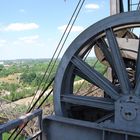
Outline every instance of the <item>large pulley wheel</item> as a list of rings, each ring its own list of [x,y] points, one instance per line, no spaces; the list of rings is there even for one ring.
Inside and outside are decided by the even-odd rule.
[[[109,17],[100,21],[93,25],[88,28],[77,37],[71,44],[65,53],[61,61],[55,78],[54,93],[54,99],[55,111],[56,115],[64,116],[79,119],[83,119],[93,121],[97,121],[105,116],[110,114],[114,114],[115,110],[115,103],[122,98],[127,99],[134,97],[139,99],[140,93],[140,55],[138,50],[139,46],[139,41],[135,39],[131,39],[126,35],[120,35],[120,32],[128,31],[131,32],[131,30],[138,32],[138,27],[140,27],[140,11],[135,11],[137,12],[124,13]],[[114,77],[115,77],[115,82],[107,78],[107,76],[99,72],[90,64],[86,60],[87,55],[90,54],[89,56],[95,56],[93,51],[94,47],[98,47],[108,64],[108,67],[110,67]],[[102,90],[103,94],[102,96],[85,96],[78,94],[78,95],[74,93],[75,79],[78,77],[83,80],[83,79],[91,85],[95,86]],[[128,49],[121,49],[120,42],[119,40],[125,41],[125,46],[128,42]],[[124,52],[130,52],[136,59],[124,57]],[[128,73],[131,71],[134,73],[132,74]],[[133,49],[137,47],[137,50]]]

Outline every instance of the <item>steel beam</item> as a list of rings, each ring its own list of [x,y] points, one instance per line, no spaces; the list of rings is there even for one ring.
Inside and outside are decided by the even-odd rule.
[[[115,99],[115,100],[119,98],[119,95],[114,85],[107,79],[101,74],[95,70],[93,69],[86,63],[81,59],[77,57],[73,57],[73,59],[71,60],[74,65],[78,68],[79,68],[81,72],[87,76],[92,82],[93,80],[93,83],[95,83],[102,89],[110,96],[114,99]]]
[[[94,140],[92,139],[97,140],[139,140],[140,138],[140,133],[136,133],[127,131],[124,131],[110,124],[108,127],[104,126],[104,124],[98,124],[91,122],[78,120],[66,118],[64,117],[55,116],[51,116],[49,117],[44,119],[43,122],[43,130],[45,138],[44,140]]]
[[[103,98],[97,97],[90,97],[82,96],[66,95],[61,95],[61,101],[62,101],[66,103],[71,103],[77,105],[82,105],[90,107],[94,107],[103,109],[108,110],[114,110],[114,105],[113,101]]]
[[[120,0],[110,0],[110,15],[112,15],[120,13]]]

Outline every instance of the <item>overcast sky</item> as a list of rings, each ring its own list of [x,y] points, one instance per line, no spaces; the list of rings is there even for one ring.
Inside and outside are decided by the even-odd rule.
[[[79,0],[65,0],[67,1],[61,0],[0,0],[0,60],[11,59],[34,58],[51,58],[55,49],[70,18]],[[86,0],[78,18],[73,28],[70,36],[66,44],[65,48],[67,48],[70,43],[73,39],[85,29],[92,24],[108,16],[109,16],[109,0]]]

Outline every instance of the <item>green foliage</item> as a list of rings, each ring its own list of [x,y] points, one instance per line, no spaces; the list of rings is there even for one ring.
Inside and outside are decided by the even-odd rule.
[[[108,67],[104,65],[101,63],[99,61],[95,67],[96,70],[102,74],[103,74],[104,70]]]
[[[85,82],[82,82],[82,86],[81,87],[81,83],[76,83],[74,86],[74,92],[77,92],[80,88],[80,91],[87,89],[89,87],[89,83],[87,81],[83,81]]]
[[[4,67],[4,65],[0,64],[0,72]]]
[[[104,70],[108,67],[98,61],[96,58],[87,58],[86,61],[90,66],[102,74],[103,74]],[[97,63],[96,64],[96,62],[97,62]]]
[[[33,79],[34,81],[36,77],[36,73],[34,72],[27,72],[29,73],[23,72],[25,73],[21,74],[20,79],[21,82],[31,85],[31,84],[33,81]]]
[[[0,83],[0,92],[3,94],[4,98],[9,100],[14,101],[23,98],[28,97],[34,95],[35,91],[40,84],[41,82],[41,88],[50,81],[52,77],[54,77],[59,62],[58,60],[55,66],[53,61],[50,67],[54,66],[54,68],[53,69],[49,69],[48,72],[44,78],[44,80],[42,80],[42,79],[47,68],[50,60],[46,59],[41,59],[35,60],[29,59],[31,60],[20,60],[8,61],[4,61],[4,65],[5,65],[0,72],[0,78],[4,78],[6,79],[9,75],[9,78],[14,77],[14,73],[16,77],[20,79],[15,81],[18,83],[12,83],[10,79],[8,83],[8,80],[2,81]],[[8,91],[11,93],[6,94],[3,92]],[[48,81],[46,83],[46,80],[49,75]]]
[[[18,60],[4,61],[4,64],[7,65],[6,67],[2,66],[4,65],[0,66],[0,68],[2,68],[0,72],[0,77],[5,77],[14,73],[21,73],[28,72],[26,73],[31,72],[35,72],[36,74],[40,73],[44,73],[47,67],[50,60],[48,59],[36,59],[34,60],[31,59],[27,60]],[[58,60],[57,64],[59,62]]]
[[[12,92],[9,94],[11,95],[7,95],[3,96],[3,98],[11,101],[15,101],[23,98],[29,97],[34,95],[35,91],[35,89],[33,88],[31,89],[21,89],[23,90],[16,92],[18,91]]]
[[[2,82],[1,84],[0,82],[0,90],[4,90],[12,92],[15,92],[20,86],[20,85],[12,83],[11,84]]]
[[[2,69],[1,69],[0,73],[0,77],[5,77],[9,75],[9,71],[8,71],[4,68]]]
[[[3,133],[2,138],[4,140],[8,140],[8,138],[9,138],[11,134],[6,132],[7,133]],[[23,136],[19,136],[14,140],[24,140],[27,139]],[[15,135],[16,135],[16,134],[15,133]],[[14,136],[13,135],[13,137],[14,137]]]
[[[55,75],[59,63],[59,59],[55,64],[55,66],[53,61],[43,81],[42,79],[47,68],[49,63],[49,59],[35,60],[29,59],[31,60],[23,60],[7,61],[3,62],[9,67],[5,67],[0,65],[0,77],[7,77],[8,75],[17,74],[19,79],[20,80],[16,80],[20,83],[13,83],[1,82],[0,84],[0,88],[1,94],[3,90],[11,92],[10,93],[10,95],[4,95],[4,98],[9,100],[14,101],[23,98],[28,97],[34,95],[35,91],[40,84],[41,82],[41,88],[51,80]],[[95,67],[95,69],[101,73],[103,73],[106,68],[106,66],[105,66],[99,62],[98,62]],[[86,61],[92,68],[97,60],[98,59],[90,57],[92,58],[87,58]],[[77,76],[76,76],[75,80],[81,80],[81,78]],[[78,85],[76,85],[75,88],[76,90],[78,87]],[[82,88],[85,88],[89,85],[86,85]],[[48,79],[47,83],[46,80],[46,79]],[[50,76],[49,77],[49,78],[46,77]],[[53,69],[51,68],[54,67]]]

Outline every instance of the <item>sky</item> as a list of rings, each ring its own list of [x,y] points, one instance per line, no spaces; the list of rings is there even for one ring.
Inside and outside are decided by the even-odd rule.
[[[79,0],[22,0],[0,0],[0,60],[22,59],[33,58],[51,58],[56,48],[66,26]],[[98,21],[104,18],[109,16],[110,13],[109,0],[86,0],[78,17],[75,23],[68,39],[64,47],[64,49],[61,55],[62,56],[65,50],[74,39],[79,34],[88,27]]]

